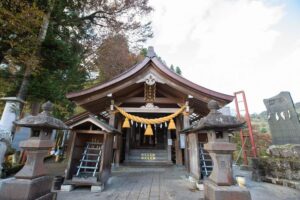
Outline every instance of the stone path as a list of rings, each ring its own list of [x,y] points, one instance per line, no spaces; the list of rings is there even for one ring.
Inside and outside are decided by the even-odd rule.
[[[76,200],[83,199],[90,200],[94,199],[101,200],[146,200],[174,200],[191,199],[198,200],[203,198],[203,192],[196,190],[195,185],[189,182],[186,177],[186,171],[182,168],[172,166],[174,167],[160,168],[140,168],[122,167],[112,173],[114,174],[110,179],[104,191],[100,193],[91,193],[89,188],[78,188],[71,192],[58,192],[57,197],[58,200]]]
[[[194,184],[188,181],[185,169],[173,166],[166,168],[151,168],[143,167],[139,168],[135,167],[121,167],[113,171],[113,175],[110,179],[104,191],[100,193],[94,193],[90,192],[90,188],[78,188],[70,192],[57,192],[57,199],[60,200],[108,200],[176,200],[196,200],[203,199],[203,192],[196,189]],[[250,191],[252,200],[264,200],[268,199],[277,200],[300,200],[300,191],[285,187],[262,182],[254,182],[250,180],[251,173],[248,171],[242,171],[235,165],[234,170],[234,175],[242,175],[246,177],[247,181],[247,187]]]
[[[282,186],[263,182],[256,182],[251,180],[251,172],[248,171],[240,170],[238,166],[233,166],[233,169],[234,175],[241,175],[245,177],[246,179],[247,184],[247,188],[249,189],[251,194],[252,200],[300,200],[300,191],[298,190],[287,187]]]

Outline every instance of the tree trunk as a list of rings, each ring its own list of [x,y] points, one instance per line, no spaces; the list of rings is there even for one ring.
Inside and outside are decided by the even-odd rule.
[[[52,10],[53,10],[54,3],[55,2],[50,0],[49,3],[50,6],[49,7],[48,11],[44,14],[43,19],[43,20],[39,34],[38,39],[39,45],[41,48],[41,45],[44,40],[46,36]],[[25,100],[27,94],[30,77],[32,72],[31,67],[31,66],[27,65],[25,71],[24,76],[19,90],[18,93],[17,97],[23,100]],[[40,47],[39,49],[37,53],[38,54],[40,54]]]
[[[34,101],[32,102],[31,103],[31,115],[38,115],[40,111],[41,103],[40,101]]]
[[[27,64],[24,75],[20,88],[18,92],[17,97],[23,100],[25,100],[27,94],[29,82],[30,77],[31,73],[31,67],[28,65]]]

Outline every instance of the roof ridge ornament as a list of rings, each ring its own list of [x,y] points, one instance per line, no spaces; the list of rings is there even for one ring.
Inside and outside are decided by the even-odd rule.
[[[221,113],[218,111],[220,108],[220,107],[216,101],[215,100],[211,100],[209,101],[207,106],[211,113]]]
[[[53,110],[53,104],[49,101],[48,101],[42,105],[43,114],[44,113],[48,115],[51,115],[51,111]]]
[[[153,85],[154,83],[158,83],[165,84],[165,83],[162,79],[162,78],[155,74],[151,72],[148,72],[146,75],[137,81],[136,82],[136,83],[140,83],[144,82],[148,84],[149,85]]]
[[[149,59],[156,57],[157,57],[156,52],[155,54],[154,47],[153,46],[149,46],[148,48],[146,57],[151,58]]]

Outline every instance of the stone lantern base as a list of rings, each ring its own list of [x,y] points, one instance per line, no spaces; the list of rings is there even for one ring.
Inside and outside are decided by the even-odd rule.
[[[52,180],[53,179],[48,176],[37,177],[39,178],[29,179],[13,179],[2,183],[1,190],[0,199],[13,200],[52,200],[53,198],[53,193],[51,193]]]
[[[209,180],[205,180],[207,181],[204,181],[204,194],[205,200],[251,200],[251,196],[249,190],[245,189],[247,188],[242,188],[238,186],[217,186],[216,184]]]

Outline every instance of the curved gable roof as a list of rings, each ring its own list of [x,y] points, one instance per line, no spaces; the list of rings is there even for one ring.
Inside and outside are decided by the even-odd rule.
[[[108,88],[113,87],[117,84],[128,79],[146,68],[152,63],[154,63],[154,67],[161,72],[166,77],[173,81],[174,81],[188,89],[193,91],[197,93],[203,94],[222,101],[228,103],[232,101],[234,97],[233,96],[217,92],[206,88],[196,84],[188,80],[172,71],[159,60],[154,52],[153,47],[149,47],[147,57],[140,63],[136,65],[125,71],[111,80],[107,81],[108,82],[101,83],[90,88],[82,90],[77,92],[73,92],[66,95],[68,99],[72,100],[76,102],[76,99],[80,98],[84,98],[89,96],[95,93],[100,93]]]

